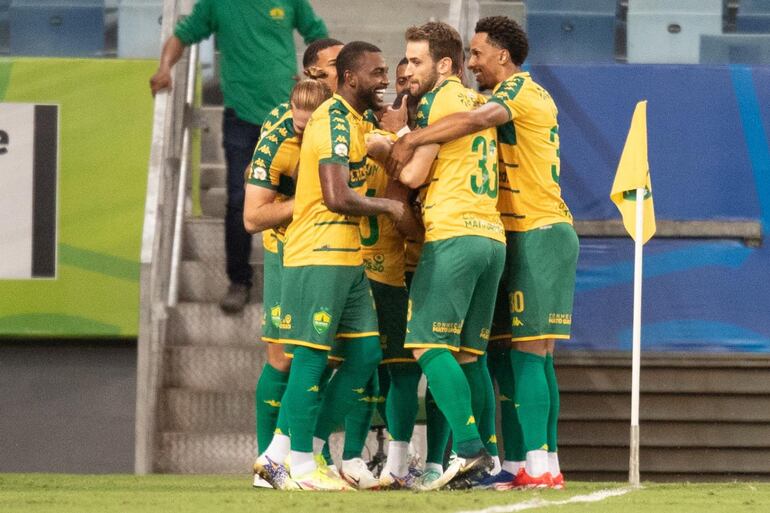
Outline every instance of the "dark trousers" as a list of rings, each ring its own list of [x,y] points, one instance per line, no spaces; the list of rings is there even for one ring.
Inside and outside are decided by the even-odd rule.
[[[227,200],[225,220],[225,235],[226,269],[230,282],[244,284],[251,287],[252,283],[253,269],[249,262],[252,240],[252,235],[245,231],[243,220],[243,212],[245,192],[244,187],[244,173],[251,160],[256,145],[258,141],[261,127],[238,118],[232,108],[225,108],[223,118],[223,146],[225,154],[227,170]]]

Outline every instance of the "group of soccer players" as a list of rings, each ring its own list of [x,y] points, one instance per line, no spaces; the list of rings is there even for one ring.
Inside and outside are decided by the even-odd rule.
[[[553,365],[554,340],[569,338],[578,243],[559,185],[559,141],[556,106],[549,94],[521,69],[528,52],[527,36],[513,19],[499,16],[479,20],[467,64],[481,89],[493,91],[489,99],[463,85],[465,58],[460,34],[448,24],[433,22],[407,29],[405,56],[397,68],[397,103],[387,107],[382,103],[389,73],[380,49],[368,43],[323,39],[309,45],[302,63],[309,78],[295,85],[289,102],[276,107],[265,122],[246,179],[244,223],[250,233],[263,232],[265,289],[262,339],[268,343],[268,359],[256,387],[258,457],[254,465],[255,484],[288,490],[521,488],[565,486],[557,455],[558,388]],[[389,431],[388,460],[379,476],[375,476],[360,457],[376,406]],[[418,410],[418,382],[426,375],[427,458],[425,468],[417,468],[409,447]],[[345,429],[345,445],[340,468],[330,464],[328,436],[340,427]],[[496,401],[493,380],[499,388],[505,460],[500,462],[495,429]]]

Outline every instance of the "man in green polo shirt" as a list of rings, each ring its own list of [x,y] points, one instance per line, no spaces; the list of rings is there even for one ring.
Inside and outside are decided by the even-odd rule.
[[[249,263],[251,236],[243,227],[244,173],[260,134],[260,125],[273,107],[288,100],[297,70],[296,53],[293,36],[295,27],[303,36],[306,44],[328,36],[325,24],[314,12],[308,0],[198,0],[191,14],[176,24],[173,35],[164,44],[158,70],[149,81],[153,94],[172,85],[171,68],[182,56],[185,46],[196,43],[215,33],[221,58],[221,85],[224,98],[223,141],[227,166],[227,207],[225,221],[225,243],[228,275],[230,286],[220,305],[225,312],[234,313],[241,311],[249,299],[253,270]]]

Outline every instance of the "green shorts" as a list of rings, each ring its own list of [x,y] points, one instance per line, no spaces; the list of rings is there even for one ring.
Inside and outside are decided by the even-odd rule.
[[[282,274],[281,316],[280,327],[280,342],[289,345],[297,345],[330,351],[334,348],[336,339],[348,340],[378,335],[377,317],[369,281],[365,275],[363,266],[303,266],[301,267],[284,267]]]
[[[575,229],[568,223],[559,223],[523,232],[507,232],[507,301],[510,317],[511,338],[512,342],[548,339],[568,339],[570,334],[579,244]]]
[[[411,351],[404,348],[404,341],[406,329],[406,321],[408,298],[408,292],[405,287],[397,287],[370,280],[373,296],[376,304],[381,346],[383,353],[381,364],[402,363],[416,362]]]
[[[262,331],[262,340],[269,343],[277,343],[280,335],[279,330],[281,318],[281,308],[280,304],[281,296],[282,249],[283,244],[279,240],[278,245],[279,252],[275,253],[265,250],[263,254],[263,308]]]
[[[455,351],[461,350],[480,355],[484,354],[489,338],[497,288],[505,261],[505,246],[500,242],[481,236],[462,236],[425,244],[411,285],[405,347],[409,349],[428,348],[445,348]]]

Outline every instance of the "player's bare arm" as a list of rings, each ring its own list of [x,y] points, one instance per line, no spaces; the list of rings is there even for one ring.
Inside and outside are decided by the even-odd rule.
[[[319,172],[324,203],[334,213],[351,216],[367,216],[385,214],[390,216],[397,224],[404,215],[404,205],[400,202],[385,198],[367,198],[356,193],[347,184],[349,171],[346,166],[338,164],[320,164]]]
[[[510,121],[510,115],[504,107],[496,103],[488,103],[470,112],[460,112],[449,115],[428,127],[405,134],[394,145],[387,163],[387,169],[393,175],[398,176],[410,160],[418,147],[429,144],[441,144],[478,131],[503,124]]]
[[[412,190],[400,182],[393,180],[389,180],[385,193],[385,197],[400,202],[404,205],[404,213],[400,220],[395,224],[396,228],[404,237],[412,239],[422,239],[424,236],[424,228],[418,213],[411,207],[410,198]]]
[[[293,213],[294,197],[282,202],[275,202],[277,192],[251,183],[246,184],[244,207],[244,226],[247,232],[254,234],[270,228],[275,228],[287,224],[291,219]]]
[[[177,37],[172,35],[165,43],[161,54],[159,66],[157,72],[150,78],[150,85],[153,96],[162,89],[171,89],[172,85],[171,69],[179,60],[183,54],[185,47],[181,40]]]
[[[429,144],[417,147],[412,157],[408,162],[395,177],[403,184],[410,188],[415,189],[426,183],[432,165],[440,149],[440,144]]]
[[[375,133],[372,133],[367,135],[366,143],[367,155],[378,162],[383,163],[387,161],[393,144],[391,140],[387,137],[383,135]]]

